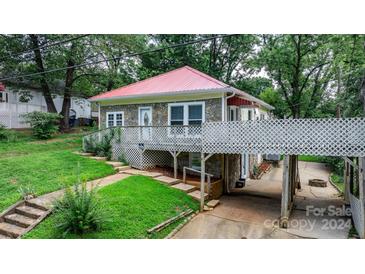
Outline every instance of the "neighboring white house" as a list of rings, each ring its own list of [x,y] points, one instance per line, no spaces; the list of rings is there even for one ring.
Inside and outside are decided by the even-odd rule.
[[[23,122],[21,115],[29,112],[38,111],[47,112],[47,108],[45,100],[42,93],[38,90],[32,89],[22,89],[16,90],[9,87],[5,87],[0,82],[0,124],[2,124],[9,128],[29,128],[29,125]],[[91,119],[91,104],[87,99],[75,97],[72,97],[71,102],[70,116],[75,116],[76,119],[82,118]],[[63,97],[54,93],[53,100],[58,113],[62,108]]]

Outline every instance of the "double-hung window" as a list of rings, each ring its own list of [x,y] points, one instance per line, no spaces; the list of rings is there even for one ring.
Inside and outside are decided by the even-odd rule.
[[[169,117],[168,124],[172,126],[199,126],[203,123],[205,118],[204,114],[205,110],[205,106],[204,102],[188,102],[186,103],[175,103],[169,104]],[[188,133],[190,135],[195,135],[200,134],[200,127],[193,127],[186,130],[182,128],[177,127],[170,132],[172,132],[180,134],[184,134]]]
[[[106,115],[106,127],[123,126],[124,126],[124,112],[107,112]]]

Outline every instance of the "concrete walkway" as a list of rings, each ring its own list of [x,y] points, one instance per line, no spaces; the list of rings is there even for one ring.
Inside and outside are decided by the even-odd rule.
[[[117,182],[130,176],[130,175],[122,173],[116,173],[118,174],[111,175],[103,178],[90,181],[86,183],[86,188],[89,190],[94,187],[103,187]],[[65,188],[57,191],[45,194],[36,198],[37,200],[38,201],[49,207],[50,206],[54,203],[54,201],[61,198],[65,192]]]
[[[328,206],[335,206],[337,209],[343,207],[343,201],[336,189],[330,184],[325,188],[319,188],[308,186],[308,179],[317,178],[328,181],[329,170],[324,164],[316,163],[299,162],[300,176],[302,184],[302,190],[297,192],[297,196],[295,202],[295,207],[289,220],[289,229],[282,229],[277,226],[277,221],[280,217],[281,201],[282,173],[282,167],[274,168],[268,173],[263,176],[261,180],[250,180],[242,191],[221,197],[220,204],[214,210],[201,213],[194,218],[173,237],[176,238],[212,238],[216,239],[225,238],[234,238],[238,239],[245,238],[282,238],[286,239],[299,238],[347,238],[349,227],[342,227],[342,222],[348,222],[348,217],[328,216]],[[308,210],[308,206],[313,206],[313,208],[322,208],[326,209],[322,216],[315,216]],[[330,229],[325,228],[327,220],[336,224]]]

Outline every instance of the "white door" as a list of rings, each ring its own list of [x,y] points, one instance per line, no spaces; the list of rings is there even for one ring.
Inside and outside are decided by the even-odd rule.
[[[144,128],[141,128],[141,139],[146,140],[150,139],[152,130],[150,126],[152,126],[152,108],[150,107],[140,107],[139,110],[139,126],[141,126]]]

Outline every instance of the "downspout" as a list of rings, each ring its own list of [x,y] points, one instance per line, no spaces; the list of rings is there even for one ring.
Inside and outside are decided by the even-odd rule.
[[[100,131],[101,127],[101,114],[100,107],[100,103],[98,103],[98,128]]]
[[[229,175],[228,168],[228,162],[227,155],[225,155],[224,158],[225,174],[224,174],[226,185],[226,190],[228,194],[230,193],[229,178],[228,173]],[[224,113],[224,117],[223,118],[225,123],[228,120],[227,117],[228,108],[227,103],[228,99],[232,98],[233,97],[236,95],[236,92],[233,88],[232,90],[232,94],[226,97],[224,97],[224,107],[225,105]]]

